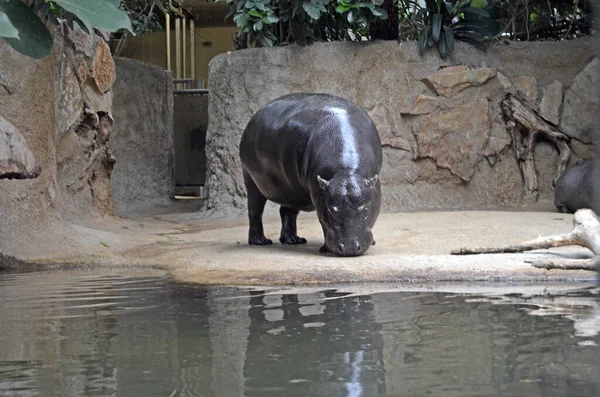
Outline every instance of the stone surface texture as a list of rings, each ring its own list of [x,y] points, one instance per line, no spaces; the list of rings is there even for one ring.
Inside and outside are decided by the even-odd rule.
[[[0,115],[0,179],[24,179],[37,178],[41,172],[41,167],[30,150],[22,134],[11,124],[6,119]]]
[[[560,108],[563,101],[563,83],[557,80],[549,84],[542,89],[543,94],[540,106],[540,116],[552,124],[557,125],[560,120]]]
[[[173,119],[174,106],[172,74],[162,69],[133,59],[116,58],[117,78],[113,90],[113,115],[114,119],[113,144],[116,162],[111,181],[116,213],[122,213],[169,203],[174,194],[175,185],[174,166]]]
[[[81,239],[84,235],[69,219],[87,220],[109,216],[114,213],[110,188],[110,170],[114,161],[110,151],[111,118],[109,105],[104,113],[90,110],[83,93],[87,87],[94,84],[87,76],[93,61],[93,49],[101,38],[96,35],[87,35],[82,31],[71,32],[62,24],[53,30],[54,42],[52,53],[42,60],[34,60],[18,53],[0,39],[0,115],[19,131],[42,171],[38,178],[22,180],[0,180],[0,251],[8,255],[17,255],[26,251],[60,252],[66,249],[83,249],[90,244]]]
[[[400,113],[414,115],[425,114],[430,113],[434,111],[439,108],[439,100],[435,97],[419,94],[410,107],[409,107]]]
[[[434,159],[438,167],[447,169],[465,181],[469,181],[474,171],[474,166],[480,158],[480,154],[487,143],[489,138],[489,116],[487,99],[480,99],[474,102],[470,102],[447,111],[442,111],[429,114],[422,118],[417,128],[416,133],[419,150],[419,157],[423,158],[427,157]]]
[[[538,96],[538,88],[537,79],[533,76],[519,76],[516,80],[515,85],[517,89],[517,94],[527,103],[535,106]]]
[[[598,110],[600,107],[600,57],[595,57],[575,78],[572,83],[565,91],[562,117],[560,126],[567,135],[587,143],[595,140],[600,133],[600,115]]]
[[[90,76],[99,92],[104,94],[110,90],[116,78],[115,71],[115,64],[108,45],[105,41],[99,40],[96,48],[95,55],[92,62],[91,72]]]
[[[78,27],[72,31],[65,25],[55,34],[58,39],[55,44],[54,105],[55,112],[54,119],[55,145],[57,169],[57,180],[61,193],[63,211],[71,217],[81,219],[114,214],[114,207],[110,183],[111,173],[115,160],[111,150],[112,119],[111,113],[112,93],[109,86],[107,93],[100,92],[97,87],[98,72],[93,69],[105,70],[100,65],[114,64],[107,45],[99,35],[88,35]],[[104,49],[92,51],[95,47]],[[114,66],[112,75],[114,79]]]
[[[463,65],[457,65],[444,68],[432,75],[427,77],[425,80],[433,89],[437,94],[447,97],[452,97],[464,90],[472,86],[481,85],[496,75],[496,70],[492,68],[479,67],[473,68]]]
[[[553,196],[552,182],[557,160],[557,151],[548,144],[539,141],[535,150],[535,164],[538,171],[540,195],[534,203],[524,195],[523,178],[498,104],[508,92],[525,97],[532,109],[538,112],[545,97],[544,110],[554,112],[557,106],[547,88],[561,81],[567,92],[565,98],[575,103],[575,93],[580,94],[578,120],[571,116],[569,106],[559,104],[568,125],[585,135],[600,111],[593,82],[597,75],[596,60],[589,60],[594,41],[591,37],[567,42],[533,42],[518,53],[504,46],[492,47],[486,54],[459,42],[455,51],[445,62],[433,50],[420,55],[416,43],[318,43],[304,47],[296,46],[268,49],[250,49],[219,55],[211,60],[209,79],[209,122],[206,144],[207,167],[206,184],[208,196],[205,208],[197,216],[207,217],[242,211],[246,208],[245,190],[242,179],[238,151],[241,134],[252,115],[264,104],[284,94],[295,92],[320,92],[339,95],[355,102],[369,113],[378,127],[384,151],[384,163],[381,178],[383,211],[507,209],[533,205],[533,209],[552,208]],[[570,165],[599,151],[593,142],[574,140]],[[277,211],[278,207],[268,203],[266,213]]]
[[[470,285],[474,282],[487,282],[488,288],[494,285],[506,294],[507,288],[518,290],[538,281],[545,289],[553,283],[576,282],[592,282],[596,272],[576,270],[545,270],[533,267],[525,261],[554,258],[587,258],[593,255],[588,249],[575,246],[515,254],[500,254],[453,256],[448,254],[455,249],[505,245],[533,239],[537,237],[567,233],[573,229],[573,215],[547,212],[505,211],[462,211],[417,213],[382,213],[373,231],[377,244],[360,257],[343,258],[317,253],[324,237],[315,213],[301,213],[298,219],[298,234],[308,239],[308,244],[293,246],[276,243],[269,246],[249,246],[247,242],[247,217],[220,219],[194,219],[193,213],[176,211],[172,207],[169,212],[155,211],[107,222],[94,221],[79,229],[82,238],[95,243],[95,248],[85,252],[68,247],[52,255],[29,254],[21,258],[36,263],[75,264],[82,267],[89,265],[96,269],[100,266],[135,268],[149,266],[165,270],[179,281],[207,284],[272,285],[375,282],[400,282],[405,287],[423,283],[430,289],[445,282],[459,282],[463,285]],[[279,235],[281,224],[278,215],[264,217],[265,234],[272,239]],[[3,261],[0,255],[0,269]]]

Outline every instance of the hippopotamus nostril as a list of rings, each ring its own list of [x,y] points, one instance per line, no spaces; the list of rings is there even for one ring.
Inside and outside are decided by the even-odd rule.
[[[343,243],[339,243],[337,246],[338,253],[344,253],[345,249],[345,245]]]
[[[361,250],[361,246],[359,242],[356,242],[355,244],[355,248],[356,252],[360,252]]]

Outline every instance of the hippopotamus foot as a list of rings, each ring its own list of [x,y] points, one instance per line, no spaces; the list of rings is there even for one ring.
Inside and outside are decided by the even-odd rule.
[[[243,175],[248,195],[247,199],[248,207],[249,228],[248,241],[248,245],[271,245],[273,241],[265,237],[263,228],[262,217],[267,199],[264,196],[259,190],[254,182],[248,174],[244,171]]]
[[[292,245],[301,244],[306,244],[308,241],[304,238],[300,237],[296,235],[281,235],[279,241],[283,244],[288,244]]]
[[[300,244],[307,244],[307,239],[297,236],[297,231],[296,222],[299,210],[293,208],[281,206],[280,208],[280,212],[282,227],[279,241],[283,244],[289,244],[293,245]]]
[[[255,236],[249,236],[249,237],[248,241],[249,245],[270,245],[272,244],[272,240],[267,238],[263,235],[259,235]]]

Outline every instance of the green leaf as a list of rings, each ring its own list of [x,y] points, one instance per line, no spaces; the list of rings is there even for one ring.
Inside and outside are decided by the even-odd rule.
[[[437,43],[439,40],[441,31],[442,21],[442,15],[438,13],[437,13],[433,15],[432,34],[433,41]]]
[[[379,17],[379,18],[384,20],[388,18],[388,14],[386,10],[379,8],[371,8],[371,13],[375,16]]]
[[[13,25],[10,21],[7,15],[2,11],[0,11],[0,37],[10,38],[14,38],[19,39],[19,33],[17,29]]]
[[[419,35],[418,46],[420,50],[423,50],[425,47],[427,43],[428,37],[428,30],[427,28],[423,28],[420,33]]]
[[[50,54],[53,44],[52,36],[46,27],[33,10],[20,0],[0,0],[0,11],[4,13],[12,25],[18,32],[19,38],[13,38],[5,37],[5,41],[13,48],[20,53],[35,59],[41,59]]]
[[[262,20],[264,23],[269,24],[275,23],[279,21],[279,18],[275,16],[266,16],[268,17],[264,17]]]
[[[471,4],[470,2],[471,7],[475,8],[480,9],[486,8],[488,4],[487,1],[488,0],[471,0]]]
[[[535,23],[538,19],[538,15],[534,12],[532,12],[531,14],[530,12],[529,18],[531,22]]]
[[[453,13],[453,7],[451,2],[449,1],[444,1],[444,5],[443,10],[445,10],[446,14],[450,15],[451,14]]]
[[[243,27],[248,23],[248,19],[247,15],[243,14],[239,14],[234,17],[234,23],[235,21],[238,27]]]
[[[337,6],[335,10],[337,11],[335,12],[342,14],[346,12],[351,8],[346,6],[340,4],[340,5]]]
[[[311,3],[307,1],[303,2],[302,6],[304,10],[311,18],[317,20],[320,16],[320,11]]]
[[[273,45],[273,41],[264,35],[260,34],[257,38],[260,43],[265,47],[272,47]]]
[[[347,15],[347,19],[349,23],[353,23],[356,18],[356,15],[353,10],[350,10]]]
[[[446,42],[446,46],[449,53],[453,52],[455,47],[454,33],[452,29],[446,26],[443,27],[444,34],[444,38]]]
[[[256,9],[252,9],[247,13],[251,16],[259,18],[262,18],[262,16]]]
[[[52,0],[66,10],[74,14],[89,28],[97,28],[105,30],[109,32],[114,32],[124,28],[134,34],[130,19],[126,12],[117,8],[111,1],[70,0]]]
[[[259,22],[254,23],[253,27],[254,31],[258,31],[262,30],[263,26],[263,24],[262,20],[257,21]]]
[[[447,53],[447,48],[446,41],[444,36],[445,36],[444,32],[442,30],[439,42],[437,43],[438,45],[438,50],[442,58],[446,58],[448,51]]]

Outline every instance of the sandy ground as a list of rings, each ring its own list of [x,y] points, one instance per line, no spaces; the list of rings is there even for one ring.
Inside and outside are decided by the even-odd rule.
[[[247,246],[247,223],[246,218],[200,219],[194,211],[194,203],[185,203],[173,208],[76,225],[88,248],[84,254],[67,250],[59,254],[26,257],[21,259],[46,264],[54,263],[99,266],[151,266],[165,270],[177,280],[209,284],[260,285],[311,285],[316,284],[408,282],[412,284],[454,282],[497,282],[510,283],[594,281],[596,272],[582,271],[545,270],[533,268],[526,260],[555,256],[578,258],[591,257],[591,251],[580,247],[569,247],[518,254],[505,254],[462,256],[449,256],[453,249],[514,243],[542,236],[569,232],[572,228],[572,216],[553,212],[504,212],[488,211],[466,212],[382,213],[374,229],[376,244],[362,257],[342,258],[317,253],[324,238],[314,213],[301,213],[298,220],[298,234],[308,239],[308,244],[300,246],[285,246],[278,243],[280,223],[278,217],[265,217],[265,234],[275,242],[272,246]]]

